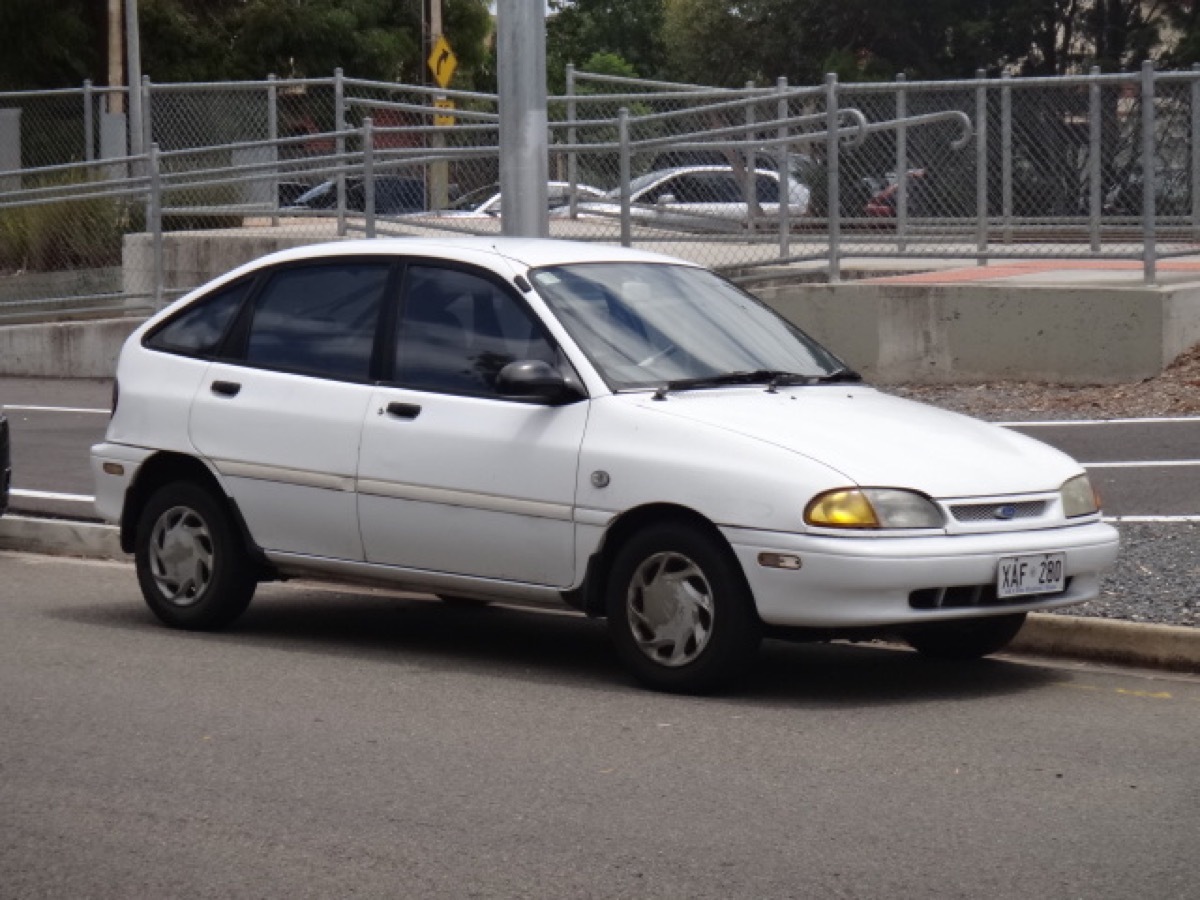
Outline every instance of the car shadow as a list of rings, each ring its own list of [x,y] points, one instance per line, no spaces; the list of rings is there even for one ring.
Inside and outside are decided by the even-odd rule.
[[[341,657],[390,665],[418,665],[427,670],[480,675],[603,691],[641,691],[615,657],[603,623],[569,612],[531,610],[502,605],[467,607],[445,604],[433,598],[379,591],[264,585],[246,613],[227,631],[212,633],[184,632],[163,628],[139,602],[59,609],[50,615],[78,623],[145,632],[155,640],[205,642],[256,647],[279,652]],[[964,663],[933,662],[905,649],[883,644],[803,644],[773,640],[765,642],[755,663],[736,684],[715,697],[691,702],[731,702],[765,707],[862,707],[944,700],[981,699],[1033,690],[1062,678],[1050,669],[996,658]]]

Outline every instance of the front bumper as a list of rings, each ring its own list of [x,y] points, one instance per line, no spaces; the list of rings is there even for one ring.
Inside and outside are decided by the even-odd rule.
[[[771,625],[828,628],[850,628],[898,625],[1029,611],[1042,611],[1083,602],[1098,595],[1101,573],[1115,563],[1119,536],[1113,527],[1096,520],[1086,524],[1050,529],[988,534],[918,537],[833,537],[722,528],[743,568],[762,620]],[[1000,559],[1006,556],[1064,552],[1068,587],[1064,593],[1007,600],[999,604],[929,609],[914,608],[910,603],[910,593],[929,589],[995,584]],[[785,553],[800,558],[799,569],[769,568],[759,563],[759,553]]]

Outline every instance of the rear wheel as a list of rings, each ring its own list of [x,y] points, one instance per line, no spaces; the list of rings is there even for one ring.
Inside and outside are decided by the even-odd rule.
[[[215,630],[227,626],[247,608],[257,584],[252,564],[240,534],[224,501],[194,482],[173,482],[159,488],[148,501],[137,524],[135,544],[135,562],[139,583],[146,603],[160,620],[173,627],[195,630]]]
[[[924,656],[935,659],[950,660],[966,660],[977,659],[1000,650],[1011,642],[1025,622],[1026,613],[932,623],[915,628],[905,633],[905,640],[916,650]]]
[[[608,626],[619,656],[640,682],[654,689],[683,693],[707,693],[728,683],[744,668],[761,642],[761,628],[748,586],[734,556],[719,538],[684,522],[650,526],[632,537],[617,554],[610,573],[607,601]]]

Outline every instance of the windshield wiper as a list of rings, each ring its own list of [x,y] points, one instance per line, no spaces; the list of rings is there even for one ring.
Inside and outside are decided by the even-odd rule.
[[[824,375],[813,378],[812,381],[816,383],[857,383],[863,380],[861,374],[845,366],[842,366],[834,371]]]
[[[812,383],[818,379],[814,376],[778,370],[764,370],[727,372],[717,375],[668,381],[656,390],[653,399],[664,400],[668,392],[711,388],[734,385],[766,383],[771,391],[779,385]]]

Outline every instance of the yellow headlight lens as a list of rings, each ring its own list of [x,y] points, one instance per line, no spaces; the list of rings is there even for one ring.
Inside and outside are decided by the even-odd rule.
[[[851,528],[878,528],[880,524],[874,509],[864,493],[858,489],[834,490],[817,497],[809,505],[805,513],[805,520],[811,525],[817,526]]]

